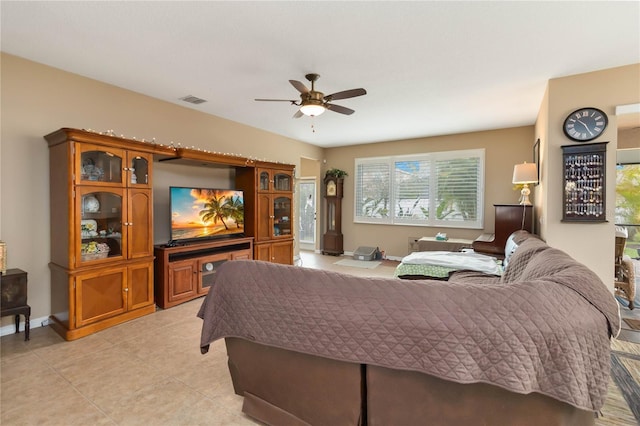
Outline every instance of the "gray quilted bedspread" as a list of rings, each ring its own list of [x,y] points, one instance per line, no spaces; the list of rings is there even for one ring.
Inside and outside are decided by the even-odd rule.
[[[206,353],[211,342],[224,337],[238,337],[263,344],[339,360],[421,372],[460,383],[486,382],[522,394],[538,392],[587,410],[598,410],[603,406],[607,391],[610,363],[610,332],[617,333],[619,326],[618,308],[613,297],[595,274],[556,249],[549,257],[556,259],[553,274],[509,283],[498,281],[474,283],[472,279],[449,282],[425,280],[413,281],[385,278],[366,278],[319,270],[254,261],[231,261],[219,267],[215,281],[198,314],[203,320],[201,351]],[[580,289],[580,294],[562,281],[570,281]],[[548,267],[549,258],[541,262]]]

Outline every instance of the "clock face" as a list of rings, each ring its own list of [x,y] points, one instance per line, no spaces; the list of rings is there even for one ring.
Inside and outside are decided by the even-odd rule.
[[[563,130],[566,136],[571,139],[576,141],[583,142],[593,140],[603,133],[608,123],[607,115],[599,109],[589,107],[579,109],[571,113],[564,121]]]
[[[327,196],[335,196],[336,194],[336,185],[334,181],[329,181],[327,185]]]

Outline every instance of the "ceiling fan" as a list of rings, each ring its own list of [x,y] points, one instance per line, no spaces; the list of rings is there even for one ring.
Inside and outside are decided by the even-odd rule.
[[[321,92],[315,90],[315,82],[320,76],[314,73],[305,75],[307,80],[311,82],[311,91],[304,84],[295,80],[288,80],[300,93],[300,100],[280,99],[255,99],[255,101],[284,101],[300,107],[298,111],[294,114],[293,118],[298,118],[304,115],[311,116],[317,116],[321,114],[326,110],[330,110],[341,114],[350,115],[354,113],[352,109],[330,103],[334,100],[345,99],[364,95],[368,92],[362,88],[352,89],[334,93],[326,96]]]

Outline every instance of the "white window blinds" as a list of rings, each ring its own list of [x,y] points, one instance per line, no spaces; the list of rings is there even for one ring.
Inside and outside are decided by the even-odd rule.
[[[381,223],[449,227],[482,228],[484,177],[484,150],[478,149],[399,156],[356,159],[355,200],[354,221],[362,223]]]
[[[391,175],[389,161],[378,161],[375,159],[363,159],[356,163],[356,202],[355,206],[356,216],[366,218],[371,222],[376,222],[385,221],[389,216],[390,202],[390,181]]]

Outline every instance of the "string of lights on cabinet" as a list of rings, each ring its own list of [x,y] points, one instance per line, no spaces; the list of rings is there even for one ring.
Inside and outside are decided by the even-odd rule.
[[[93,133],[106,136],[115,137],[146,143],[161,147],[166,147],[175,151],[179,149],[187,149],[208,154],[212,154],[229,157],[240,158],[246,158],[250,162],[254,162],[259,161],[280,164],[286,164],[279,161],[260,158],[233,153],[213,151],[194,146],[195,145],[187,146],[183,146],[180,142],[176,143],[171,140],[168,144],[158,143],[154,137],[149,140],[144,138],[138,140],[136,136],[128,137],[122,134],[117,135],[115,131],[111,129],[104,131],[100,131],[92,129],[82,129],[82,130]]]

